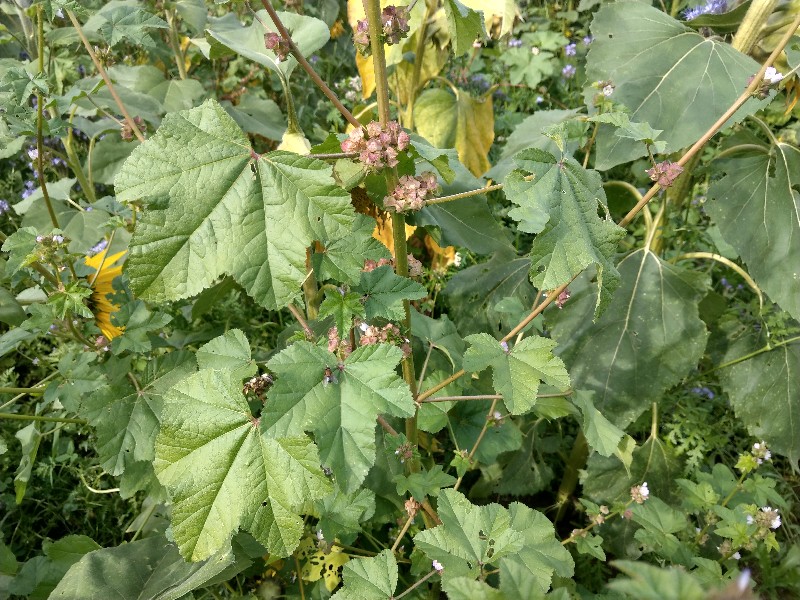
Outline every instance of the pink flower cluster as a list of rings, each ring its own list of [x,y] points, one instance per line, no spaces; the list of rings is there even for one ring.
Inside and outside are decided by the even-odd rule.
[[[677,163],[667,160],[660,163],[656,163],[653,168],[644,171],[650,176],[651,180],[657,183],[664,188],[671,186],[675,180],[683,171],[683,167]]]
[[[291,51],[289,43],[277,33],[273,32],[269,32],[264,35],[265,44],[266,48],[273,51],[276,55],[277,61],[280,62],[284,61]]]
[[[409,356],[411,352],[410,341],[403,337],[399,329],[396,325],[390,323],[382,327],[362,324],[361,328],[362,334],[359,342],[361,346],[365,346],[378,343],[387,343],[399,345],[405,356]]]
[[[424,207],[426,200],[430,197],[434,196],[438,190],[438,183],[435,175],[431,172],[425,172],[418,176],[411,176],[405,175],[400,178],[398,184],[392,191],[390,195],[384,198],[384,204],[387,209],[393,209],[398,212],[413,211],[419,210]]]
[[[387,6],[382,10],[381,17],[381,41],[388,45],[393,45],[398,44],[401,40],[407,36],[410,30],[409,19],[409,12],[407,7]],[[356,48],[362,55],[367,56],[371,53],[369,27],[368,19],[358,20],[354,33],[353,40]]]
[[[328,350],[332,353],[340,353],[343,357],[347,357],[352,351],[349,339],[340,339],[337,326],[333,326],[328,332]]]
[[[394,263],[392,259],[381,258],[377,261],[371,259],[367,259],[364,264],[362,271],[365,272],[371,272],[378,268],[382,266],[392,266],[393,268]]]
[[[391,121],[384,128],[378,121],[372,121],[364,128],[354,129],[348,138],[341,143],[342,152],[349,153],[359,153],[359,160],[369,168],[378,169],[385,167],[394,167],[398,165],[397,155],[408,148],[410,140],[409,136],[396,121]]]
[[[410,32],[410,27],[408,22],[409,16],[409,12],[407,7],[386,6],[382,11],[381,20],[384,42],[389,45],[397,44]]]

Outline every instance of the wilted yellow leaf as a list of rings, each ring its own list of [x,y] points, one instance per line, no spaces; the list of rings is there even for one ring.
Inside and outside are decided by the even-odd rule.
[[[501,37],[511,32],[515,18],[519,14],[519,10],[514,0],[460,0],[462,4],[477,11],[483,11],[487,32],[497,32],[494,37]],[[500,28],[494,28],[492,26],[495,19],[500,20]]]
[[[456,96],[446,89],[429,89],[421,94],[414,105],[414,121],[417,132],[438,148],[455,148],[462,163],[476,176],[482,176],[491,166],[488,160],[488,153],[494,139],[494,118],[491,96],[477,99],[462,91],[458,91]]]
[[[432,257],[431,262],[431,269],[444,269],[455,262],[455,256],[456,252],[454,246],[441,247],[431,236],[426,235],[424,239],[424,243]]]
[[[373,237],[379,241],[390,250],[390,253],[394,256],[393,230],[391,217],[387,213],[376,217],[376,226],[373,232]],[[415,233],[416,226],[405,225],[406,235],[407,240]]]

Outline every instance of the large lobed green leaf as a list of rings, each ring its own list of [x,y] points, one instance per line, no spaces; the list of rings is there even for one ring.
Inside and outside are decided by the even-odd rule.
[[[479,372],[490,366],[493,370],[493,384],[496,391],[502,395],[506,408],[513,414],[517,415],[527,413],[535,406],[540,382],[543,381],[562,390],[569,388],[569,376],[561,359],[553,356],[553,349],[556,344],[551,340],[537,336],[528,336],[506,351],[497,340],[486,333],[470,335],[464,340],[470,343],[470,347],[464,355],[463,367],[466,371]]]
[[[159,427],[159,420],[165,391],[193,371],[194,365],[188,354],[175,352],[161,359],[153,358],[148,363],[146,369],[134,386],[127,378],[102,386],[82,401],[80,413],[96,428],[97,442],[96,449],[104,469],[112,475],[121,475],[132,463],[140,461],[152,462],[154,455],[154,446]]]
[[[724,163],[725,176],[710,186],[708,194],[708,212],[718,225],[724,240],[734,247],[746,264],[749,272],[762,289],[785,310],[800,321],[800,202],[797,197],[800,184],[800,149],[783,143],[771,147],[769,152],[729,160]]]
[[[454,490],[444,490],[439,499],[438,507],[442,525],[419,533],[414,537],[415,545],[429,557],[440,562],[445,567],[442,576],[445,583],[457,577],[477,577],[483,569],[500,569],[500,589],[509,600],[528,599],[533,591],[542,594],[547,592],[554,572],[563,577],[571,577],[574,567],[570,554],[555,538],[553,525],[544,515],[518,503],[513,503],[506,509],[495,503],[483,506],[475,506],[462,494]]]
[[[193,561],[204,560],[227,546],[233,533],[239,529],[248,531],[273,554],[285,556],[291,553],[299,542],[304,523],[296,511],[303,502],[324,496],[331,487],[320,469],[320,461],[314,444],[304,435],[275,437],[264,431],[252,414],[242,391],[241,379],[233,371],[204,369],[182,381],[165,395],[161,427],[156,443],[155,470],[160,481],[167,489],[172,500],[172,533],[183,557]]]
[[[336,356],[324,349],[301,340],[273,357],[266,366],[278,376],[275,385],[270,389],[262,416],[263,426],[273,435],[297,435],[305,431],[314,432],[322,464],[332,468],[339,487],[349,494],[361,484],[375,461],[375,432],[377,414],[386,412],[403,418],[414,415],[414,405],[408,385],[394,372],[402,357],[402,351],[395,346],[380,344],[359,347],[341,364]],[[326,381],[326,368],[331,368],[334,381]]]
[[[594,306],[592,292],[576,283],[573,296],[562,310],[550,313],[553,320],[553,336],[559,343],[559,352],[567,365],[575,388],[595,391],[594,401],[596,406],[614,425],[623,428],[632,422],[670,387],[677,384],[696,366],[704,351],[707,337],[705,325],[698,315],[698,303],[706,293],[707,277],[661,261],[655,254],[643,249],[630,254],[618,265],[622,282],[606,312],[594,323],[591,318]]]
[[[156,134],[132,153],[115,179],[118,200],[150,202],[132,237],[127,268],[133,290],[142,298],[157,301],[181,299],[196,294],[227,272],[259,303],[268,308],[282,307],[299,297],[300,286],[305,276],[305,248],[314,240],[326,241],[347,234],[355,218],[348,194],[334,183],[330,167],[319,160],[284,152],[274,152],[255,159],[245,134],[219,104],[211,99],[197,108],[168,115]]]
[[[345,585],[333,596],[333,600],[384,600],[393,596],[398,580],[398,568],[394,554],[389,550],[385,550],[374,557],[351,560],[343,568],[342,575]]]
[[[639,1],[626,0],[604,5],[595,15],[591,28],[594,39],[587,57],[587,81],[610,81],[615,87],[612,99],[630,109],[630,120],[645,123],[664,132],[660,138],[667,143],[666,152],[676,151],[695,142],[735,101],[747,85],[747,79],[758,71],[760,65],[728,44],[713,37],[705,37],[651,5]],[[601,125],[597,137],[597,169],[607,169],[646,155],[644,143],[616,136],[613,126]],[[761,107],[758,101],[750,100],[730,119],[729,124],[740,121]],[[590,106],[597,89],[588,87],[586,92]]]
[[[504,189],[508,198],[518,206],[508,213],[517,221],[522,231],[536,234],[531,251],[531,274],[533,284],[540,289],[551,290],[567,282],[591,265],[596,265],[599,291],[596,309],[597,315],[609,304],[613,292],[619,284],[619,275],[613,261],[617,245],[625,232],[608,217],[602,218],[597,214],[600,207],[607,212],[602,180],[597,172],[585,169],[570,156],[562,155],[561,160],[544,150],[528,149],[516,154],[515,160],[523,169],[534,176],[532,181],[526,181],[524,171],[514,171],[506,177]]]

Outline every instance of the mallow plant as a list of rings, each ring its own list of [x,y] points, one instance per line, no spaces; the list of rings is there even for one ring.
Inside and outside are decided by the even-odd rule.
[[[799,594],[796,495],[800,440],[800,157],[797,115],[800,11],[794,2],[608,2],[528,3],[446,0],[254,2],[19,0],[4,7],[0,68],[2,283],[0,293],[3,459],[0,598],[315,598],[356,599],[785,598]],[[36,535],[31,515],[49,514]]]

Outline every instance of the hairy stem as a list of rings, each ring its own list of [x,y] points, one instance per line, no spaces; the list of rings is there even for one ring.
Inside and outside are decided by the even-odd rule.
[[[336,95],[324,81],[320,77],[298,49],[287,30],[272,6],[270,0],[262,0],[262,4],[272,20],[278,32],[287,43],[293,56],[319,89],[323,92],[347,121],[355,127],[361,127],[360,123],[352,114],[341,102]]]
[[[36,415],[26,415],[11,413],[0,413],[0,419],[15,420],[46,422],[67,423],[80,424],[87,424],[88,421],[81,419],[68,418],[48,417]]]
[[[578,482],[580,469],[585,465],[588,457],[588,443],[582,431],[579,431],[575,439],[557,495],[556,502],[558,509],[554,522],[558,522],[563,516],[568,504],[568,501],[574,492]]]
[[[140,129],[128,112],[124,104],[116,91],[111,80],[106,71],[100,62],[75,15],[71,10],[67,9],[66,12],[69,18],[76,30],[95,67],[105,83],[111,95],[124,118],[126,123],[138,140],[143,143],[145,139]]]
[[[762,28],[778,4],[778,0],[753,0],[731,43],[734,48],[745,54],[749,54],[757,41]]]

